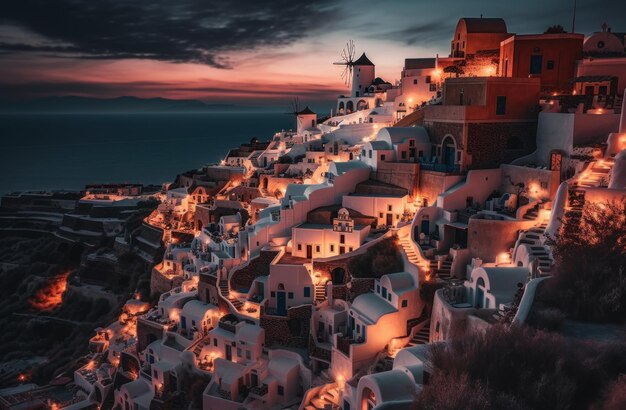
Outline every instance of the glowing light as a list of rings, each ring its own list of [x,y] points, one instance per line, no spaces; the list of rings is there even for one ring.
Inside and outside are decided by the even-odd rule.
[[[574,95],[577,95],[577,91],[575,90],[574,89],[572,94]]]
[[[409,105],[410,104],[414,103],[413,102],[413,98],[408,98]]]
[[[483,73],[486,76],[492,76],[495,74],[496,70],[496,69],[493,65],[490,65],[485,67],[484,66]]]
[[[336,379],[336,380],[339,390],[343,390],[343,389],[345,385],[345,377],[341,374],[339,374]]]
[[[19,382],[23,382],[27,380],[27,376],[24,374],[19,374],[18,379]]]
[[[67,288],[67,279],[69,275],[69,271],[60,275],[54,277],[49,280],[47,285],[40,289],[29,301],[30,306],[36,310],[45,311],[50,311],[59,307],[63,302],[63,296]]]

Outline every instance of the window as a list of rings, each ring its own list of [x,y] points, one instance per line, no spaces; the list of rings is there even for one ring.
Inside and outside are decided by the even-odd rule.
[[[340,243],[343,244],[345,243],[345,236],[346,235],[342,234],[340,236]]]
[[[376,293],[380,293],[380,285],[376,285]]]
[[[372,157],[372,150],[369,150],[368,155],[371,160]]]
[[[386,298],[387,296],[387,289],[384,287],[382,287],[382,294],[383,298]]]
[[[242,349],[238,347],[237,350],[237,357],[242,357]]]
[[[402,151],[401,156],[402,159],[406,159],[406,151]]]
[[[365,156],[366,155],[366,151],[364,148],[362,151],[362,155]]]
[[[361,328],[360,324],[357,324],[356,329],[357,333],[360,333],[361,329]]]
[[[409,146],[413,147],[415,144],[415,140],[411,139],[410,141],[409,139]]]
[[[382,212],[380,213],[379,214],[379,218],[383,218],[384,216]]]
[[[542,71],[542,55],[531,55],[530,66],[530,74],[540,74]]]
[[[330,252],[334,252],[334,246],[332,243],[330,246]]]
[[[425,83],[430,84],[431,82],[431,76],[429,75],[425,77]]]
[[[385,154],[381,154],[381,158],[380,156],[381,161],[385,161],[386,157],[386,156]]]
[[[391,301],[392,297],[391,293],[389,293],[387,297],[388,301]]]
[[[278,385],[277,388],[278,395],[283,396],[284,396],[284,386]]]
[[[547,70],[553,70],[554,68],[554,61],[552,60],[548,60],[546,66]]]
[[[275,297],[276,294],[275,291],[271,291],[271,296],[272,298]]]
[[[294,297],[294,293],[292,292],[288,292],[288,299],[293,299]]]
[[[416,79],[415,80],[414,78],[413,83],[415,86],[418,82],[418,80]]]
[[[214,346],[216,347],[218,346],[218,342],[217,338],[214,338],[213,342],[214,340]]]
[[[308,287],[304,287],[304,293],[303,291],[304,297],[310,297],[311,292],[311,288],[307,286]]]
[[[598,41],[597,46],[598,49],[601,49],[605,47],[605,43],[602,41]]]
[[[505,115],[506,111],[506,96],[497,96],[496,105],[496,115]]]
[[[245,352],[246,358],[247,360],[251,360],[251,352],[250,350],[246,350]]]
[[[388,212],[391,212],[392,210],[392,205],[388,205],[387,208]]]
[[[320,245],[316,245],[316,253],[320,253],[321,249],[320,250]]]
[[[404,308],[408,306],[408,301],[409,300],[405,299],[403,301],[402,299],[401,306]]]
[[[352,252],[353,251],[353,247],[349,247],[349,252]]]

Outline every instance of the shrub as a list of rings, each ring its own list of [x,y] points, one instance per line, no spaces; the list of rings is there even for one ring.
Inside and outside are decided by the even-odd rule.
[[[369,248],[363,253],[352,257],[348,263],[348,270],[353,277],[360,278],[379,278],[386,274],[404,271],[404,267],[396,237],[392,237],[383,240]]]
[[[553,297],[560,308],[576,319],[597,321],[624,322],[626,318],[626,197],[620,201],[599,204],[595,203],[586,204],[580,221],[575,218],[564,217],[562,230],[553,238],[548,239],[552,248],[556,267],[555,284],[549,288],[553,293],[547,297]]]
[[[605,400],[619,401],[621,385],[612,384],[626,371],[626,343],[614,344],[587,343],[567,341],[557,334],[534,330],[528,327],[515,327],[493,326],[484,333],[471,335],[442,344],[431,345],[432,376],[418,399],[418,407],[430,409],[493,408],[523,409],[538,408],[546,409],[591,408]],[[609,390],[608,395],[604,392],[607,385],[616,391]]]

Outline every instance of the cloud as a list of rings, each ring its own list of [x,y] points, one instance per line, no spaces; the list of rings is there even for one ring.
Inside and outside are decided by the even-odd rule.
[[[219,0],[139,0],[127,1],[105,0],[9,0],[0,6],[0,23],[6,27],[17,27],[35,37],[45,37],[46,43],[35,42],[22,35],[22,41],[0,41],[0,53],[43,53],[87,59],[111,59],[134,58],[172,62],[197,63],[219,68],[231,68],[228,53],[270,46],[282,46],[290,44],[336,21],[341,15],[331,1],[300,2],[289,0],[238,0],[234,2]]]

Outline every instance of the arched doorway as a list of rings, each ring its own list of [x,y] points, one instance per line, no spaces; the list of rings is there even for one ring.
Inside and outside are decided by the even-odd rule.
[[[348,101],[346,104],[346,114],[352,113],[354,110],[354,105],[353,101]]]
[[[447,135],[442,142],[441,153],[441,163],[448,165],[454,165],[456,162],[456,144],[454,139],[451,135]]]
[[[333,285],[341,285],[345,283],[345,271],[342,267],[337,267],[331,271],[331,278]]]
[[[376,405],[376,398],[375,394],[369,387],[365,387],[362,392],[361,409],[362,410],[369,410],[373,409]]]
[[[343,101],[341,102],[339,102],[338,109],[338,113],[340,114],[344,114],[345,106]]]
[[[482,277],[477,279],[474,304],[476,308],[483,308],[484,306],[484,301],[485,283],[484,279]]]
[[[286,294],[284,284],[280,283],[278,285],[276,296],[277,294],[277,314],[282,316],[286,315]]]
[[[363,100],[359,100],[357,104],[357,110],[363,110],[368,108],[368,104],[367,101]]]

